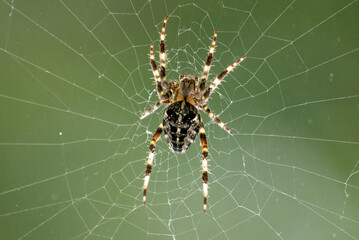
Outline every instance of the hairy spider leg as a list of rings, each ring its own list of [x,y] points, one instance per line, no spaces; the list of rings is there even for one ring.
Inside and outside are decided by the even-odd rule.
[[[206,137],[205,132],[203,125],[203,123],[201,120],[200,133],[200,137],[202,149],[202,157],[203,155],[202,164],[202,171],[203,189],[204,203],[203,207],[203,211],[206,212],[207,208],[208,188],[208,150]]]
[[[230,72],[234,70],[234,69],[239,63],[245,59],[245,56],[244,56],[238,60],[231,65],[227,67],[224,71],[219,74],[207,89],[203,95],[201,101],[202,105],[205,105],[208,101],[210,96],[213,92],[218,86],[221,82]]]
[[[159,139],[163,129],[163,124],[161,123],[154,134],[149,146],[149,150],[150,150],[147,162],[146,163],[147,167],[146,168],[146,172],[144,180],[143,191],[144,189],[143,196],[143,202],[145,205],[146,201],[146,197],[147,189],[153,164],[154,154],[155,145],[158,139]]]
[[[172,102],[169,98],[171,97],[173,93],[172,89],[170,89],[166,94],[166,98],[165,100],[161,100],[154,105],[143,113],[140,117],[140,119],[143,119],[154,112],[161,106],[164,104],[166,104]]]
[[[161,81],[158,69],[157,70],[157,65],[154,58],[153,48],[154,44],[151,44],[150,51],[150,62],[157,87],[157,93],[160,100],[159,102],[158,102],[140,116],[140,120],[146,117],[152,113],[156,110],[163,104],[172,102],[170,99],[171,97],[177,89],[179,85],[177,82],[172,81],[168,83],[168,89],[166,93],[164,93],[163,88],[161,84]]]
[[[200,106],[200,107],[204,112],[208,114],[209,117],[219,125],[219,126],[230,134],[233,135],[233,133],[229,129],[215,114],[206,106]]]
[[[163,88],[161,84],[160,76],[159,72],[157,68],[157,64],[156,64],[154,56],[153,49],[154,44],[151,44],[150,51],[150,62],[152,69],[152,70],[155,80],[157,88],[157,92],[159,99],[163,99],[164,91],[163,93]]]
[[[217,36],[217,32],[215,30],[211,47],[210,48],[207,59],[205,63],[205,64],[200,82],[199,83],[199,93],[203,94],[203,93],[205,89],[206,82],[208,78],[209,70],[210,72],[211,63],[215,49],[216,40]]]
[[[160,46],[160,78],[162,86],[168,89],[168,85],[166,81],[166,70],[167,60],[167,56],[165,48],[165,31],[166,23],[168,19],[168,15],[164,20],[164,22],[162,28],[160,39],[161,39]]]

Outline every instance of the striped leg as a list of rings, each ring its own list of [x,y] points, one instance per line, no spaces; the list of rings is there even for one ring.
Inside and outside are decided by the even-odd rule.
[[[206,212],[207,207],[208,189],[208,153],[207,142],[205,132],[203,125],[203,123],[201,120],[200,134],[200,138],[201,142],[203,159],[202,160],[202,173],[203,187],[204,203],[203,207],[203,211]]]
[[[168,16],[167,16],[164,21],[162,28],[161,35],[160,40],[161,38],[160,47],[160,76],[161,82],[165,88],[166,86],[167,88],[166,75],[166,71],[167,57],[165,49],[165,31],[166,23],[168,19]]]
[[[150,143],[149,150],[150,150],[147,162],[145,163],[147,164],[145,177],[144,180],[143,191],[144,189],[143,196],[143,202],[145,205],[146,201],[146,193],[150,177],[152,166],[153,162],[155,145],[157,140],[159,139],[162,132],[163,126],[163,124],[161,123],[153,136],[153,137]]]
[[[161,82],[159,71],[158,71],[156,62],[155,61],[153,50],[153,44],[151,44],[150,51],[150,62],[152,69],[152,70],[155,80],[157,88],[157,91],[159,99],[163,99],[163,93],[164,95],[163,88]]]
[[[201,106],[201,109],[208,114],[211,119],[216,122],[219,126],[230,134],[233,135],[232,133],[224,123],[220,121],[221,120],[217,117],[215,115],[207,106]]]
[[[242,61],[245,59],[245,56],[244,56],[238,60],[234,63],[226,68],[223,72],[219,74],[216,78],[207,89],[203,95],[201,100],[204,106],[207,102],[210,96],[213,92],[218,86],[221,82],[228,74],[230,72]]]
[[[212,45],[211,45],[207,59],[204,67],[201,80],[199,84],[199,92],[202,93],[204,92],[205,88],[206,82],[208,78],[209,70],[210,72],[211,63],[213,56],[215,48],[216,40],[217,36],[217,32],[215,30],[214,35]]]
[[[155,80],[157,87],[157,92],[160,99],[162,99],[163,93],[163,89],[160,81],[160,77],[159,72],[157,68],[157,65],[155,61],[153,50],[153,44],[151,44],[150,51],[150,62],[152,69],[152,70]]]
[[[140,119],[143,119],[154,112],[161,106],[164,104],[168,103],[171,101],[168,99],[164,99],[166,100],[161,100],[154,105],[149,109],[144,112],[140,117]],[[168,92],[167,94],[169,94]],[[172,93],[172,90],[171,91]]]

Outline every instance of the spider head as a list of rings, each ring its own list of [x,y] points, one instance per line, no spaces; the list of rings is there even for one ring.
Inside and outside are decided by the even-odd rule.
[[[198,77],[189,75],[181,75],[180,78],[180,90],[184,98],[186,98],[190,96],[191,94],[195,92],[198,81]]]

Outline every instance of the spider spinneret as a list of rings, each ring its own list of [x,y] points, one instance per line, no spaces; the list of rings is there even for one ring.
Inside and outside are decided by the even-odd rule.
[[[208,183],[208,150],[205,132],[199,109],[204,112],[223,129],[232,135],[232,132],[227,128],[225,124],[218,119],[212,111],[208,108],[207,103],[211,95],[221,82],[245,57],[244,56],[229,66],[214,79],[210,86],[206,88],[206,83],[210,69],[215,47],[217,32],[214,32],[214,36],[200,81],[197,76],[185,75],[181,75],[179,81],[181,82],[174,81],[166,82],[166,71],[167,57],[165,49],[165,28],[168,17],[166,17],[162,27],[160,47],[160,70],[157,69],[157,65],[154,58],[153,47],[153,43],[150,48],[150,62],[156,85],[157,94],[160,100],[153,106],[141,115],[141,119],[145,118],[164,104],[168,104],[164,111],[162,122],[157,129],[151,140],[149,148],[150,152],[146,163],[147,164],[143,187],[144,191],[143,196],[143,203],[146,203],[147,190],[153,163],[155,145],[163,130],[169,146],[172,151],[178,153],[184,153],[189,147],[200,132],[200,140],[202,148],[202,170],[203,190],[204,200],[203,211],[207,211]]]

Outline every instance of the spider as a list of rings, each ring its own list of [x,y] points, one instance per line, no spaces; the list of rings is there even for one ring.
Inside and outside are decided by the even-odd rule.
[[[205,212],[207,208],[208,186],[208,153],[207,142],[204,128],[199,109],[204,112],[223,129],[232,135],[232,133],[222,121],[207,107],[207,103],[211,95],[221,82],[245,57],[244,56],[229,66],[215,78],[208,88],[205,87],[206,83],[208,77],[215,48],[217,33],[215,30],[212,44],[206,61],[202,75],[199,81],[197,76],[183,75],[179,77],[180,82],[174,81],[166,82],[166,71],[167,57],[165,49],[165,29],[168,16],[164,20],[160,37],[160,70],[158,70],[153,51],[153,44],[151,44],[150,51],[150,63],[156,84],[157,92],[160,101],[158,102],[140,116],[141,120],[151,114],[164,104],[168,104],[164,111],[162,122],[157,129],[153,136],[149,146],[149,155],[146,163],[147,164],[143,188],[143,203],[146,204],[146,193],[151,173],[154,156],[155,145],[163,130],[169,146],[172,151],[178,153],[184,153],[195,139],[199,131],[202,150],[202,169],[203,191],[204,200],[203,211]]]

